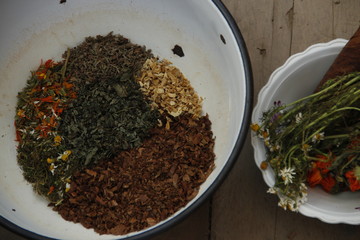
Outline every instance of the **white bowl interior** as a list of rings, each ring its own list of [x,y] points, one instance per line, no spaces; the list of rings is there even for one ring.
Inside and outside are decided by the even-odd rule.
[[[48,1],[44,0],[24,1],[1,1],[0,6],[0,33],[2,40],[0,51],[0,125],[1,132],[0,139],[0,213],[2,217],[23,228],[47,237],[66,239],[111,239],[119,237],[108,235],[99,236],[93,230],[85,229],[81,225],[66,221],[48,207],[46,202],[33,193],[31,185],[25,182],[16,161],[16,152],[14,126],[16,95],[25,85],[31,71],[37,68],[41,60],[52,59],[59,60],[67,47],[73,47],[83,41],[85,37],[112,32],[121,34],[137,44],[144,45],[161,58],[167,58],[184,73],[200,96],[204,97],[204,113],[208,113],[213,124],[212,128],[216,139],[215,153],[217,157],[215,163],[217,167],[202,186],[198,195],[186,207],[194,203],[213,183],[226,165],[238,137],[244,118],[246,91],[244,64],[238,45],[232,31],[223,15],[212,1],[174,0],[163,1],[159,0],[146,1],[134,0],[104,0],[100,1],[90,0],[69,1],[61,5],[58,1]],[[185,57],[175,56],[171,50],[176,43],[184,49]],[[221,41],[220,34],[225,38],[226,44]],[[174,215],[180,214],[185,208]]]
[[[263,112],[271,108],[274,102],[279,100],[283,103],[286,104],[306,96],[312,93],[332,63],[347,41],[343,39],[336,39],[331,42],[313,45],[304,51],[289,58],[284,65],[274,71],[270,77],[269,81],[259,93],[257,106],[253,109],[252,122],[258,122]],[[360,207],[360,193],[352,193],[348,192],[335,195],[329,194],[318,188],[309,188],[308,202],[300,207],[300,213],[311,217],[315,217],[329,223],[338,223],[340,222],[352,224],[360,224],[360,214],[356,207]],[[266,157],[266,152],[263,143],[256,136],[252,136],[252,142],[255,152],[255,160],[258,167],[261,163]],[[275,182],[272,168],[262,171],[265,182],[270,186],[273,186]]]

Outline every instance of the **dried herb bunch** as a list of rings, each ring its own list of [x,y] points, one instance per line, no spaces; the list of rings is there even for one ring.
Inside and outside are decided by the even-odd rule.
[[[273,108],[263,114],[261,124],[253,123],[251,129],[263,140],[268,151],[266,161],[261,165],[265,169],[269,163],[275,173],[275,185],[269,189],[270,193],[276,194],[280,197],[279,206],[295,211],[307,200],[307,185],[311,187],[319,185],[326,191],[332,193],[351,190],[355,191],[360,189],[360,73],[356,72],[327,81],[318,92],[289,104],[283,106],[277,102]]]
[[[165,219],[174,213],[197,195],[200,184],[204,182],[213,169],[215,156],[213,152],[214,142],[211,130],[211,123],[206,115],[194,120],[190,114],[184,114],[177,118],[173,118],[171,126],[167,128],[164,124],[151,130],[151,138],[146,139],[140,147],[120,152],[117,157],[103,161],[93,167],[74,174],[70,192],[66,195],[70,196],[63,203],[55,208],[66,220],[78,222],[88,228],[94,228],[99,234],[124,234],[149,227]]]

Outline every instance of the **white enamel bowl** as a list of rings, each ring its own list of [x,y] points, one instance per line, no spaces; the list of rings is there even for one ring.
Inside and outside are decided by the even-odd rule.
[[[263,112],[272,107],[274,101],[280,100],[282,103],[286,104],[306,96],[312,93],[338,54],[347,42],[347,40],[341,39],[336,39],[327,43],[316,44],[311,46],[303,52],[293,55],[280,67],[273,72],[268,82],[261,90],[258,96],[258,101],[253,111],[252,118],[252,122],[258,122]],[[335,195],[329,194],[319,188],[309,188],[308,197],[308,202],[300,207],[299,212],[305,216],[317,218],[328,223],[337,223],[360,224],[360,211],[356,209],[360,204],[360,193],[352,193],[348,192]],[[265,148],[261,140],[260,140],[252,133],[252,144],[255,154],[255,160],[258,167],[261,163],[265,158]],[[261,170],[265,181],[270,188],[275,183],[273,170],[270,168],[266,170]]]
[[[27,1],[16,0],[12,1],[1,1],[0,6],[0,132],[0,223],[11,230],[29,238],[40,239],[103,239],[144,238],[164,230],[181,220],[201,204],[210,195],[226,176],[235,161],[245,140],[250,119],[252,98],[252,81],[250,65],[245,44],[236,23],[220,0],[203,0],[199,1],[189,0],[153,0],[149,1],[135,0],[86,0],[68,1],[62,4],[58,1],[37,0]],[[168,59],[184,73],[200,96],[204,97],[204,112],[209,114],[216,141],[215,151],[216,157],[216,168],[200,189],[198,196],[173,216],[151,228],[124,236],[100,235],[77,224],[63,220],[59,215],[48,207],[46,202],[34,194],[30,185],[25,182],[16,161],[15,135],[13,126],[17,93],[24,87],[31,70],[36,69],[42,59],[60,60],[67,47],[73,47],[83,41],[85,37],[111,32],[121,34],[137,44],[144,45],[160,57]],[[176,44],[182,47],[185,57],[180,57],[173,54],[172,49]]]

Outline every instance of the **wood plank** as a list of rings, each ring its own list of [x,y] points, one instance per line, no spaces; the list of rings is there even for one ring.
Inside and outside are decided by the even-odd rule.
[[[20,236],[12,232],[0,225],[0,239],[13,240],[26,240],[26,238]]]
[[[297,213],[286,211],[279,209],[277,221],[277,230],[274,239],[300,240],[307,239],[316,239],[337,240],[341,239],[352,240],[358,240],[360,235],[360,230],[359,226],[354,225],[340,224],[328,224],[321,221],[317,219],[307,217]]]
[[[359,10],[356,6],[360,2],[350,1],[324,1],[316,0],[272,1],[273,15],[271,19],[265,9],[271,8],[269,1],[265,3],[261,1],[238,1],[226,0],[224,2],[236,19],[248,46],[254,73],[255,91],[255,97],[259,90],[266,82],[271,72],[278,67],[292,54],[302,51],[314,43],[329,41],[336,37],[349,37],[359,24]],[[359,239],[358,227],[342,224],[332,225],[291,212],[286,212],[277,207],[277,200],[275,196],[268,197],[265,193],[266,189],[258,169],[252,165],[253,159],[251,145],[247,142],[239,159],[229,176],[213,198],[212,239],[316,239],[339,239],[339,236],[344,236],[344,239]],[[266,55],[259,55],[259,50],[265,49]],[[267,23],[272,20],[272,26]],[[271,32],[269,33],[267,28],[271,28]],[[272,219],[277,223],[273,224]]]
[[[268,77],[272,70],[271,67],[271,46],[272,34],[273,0],[259,0],[255,1],[251,0],[224,0],[223,2],[232,14],[242,32],[250,57],[253,70],[254,82],[256,92],[267,81]]]
[[[333,30],[334,38],[343,38],[347,39],[351,37],[357,28],[360,24],[360,16],[359,12],[360,8],[360,0],[334,0],[333,7],[334,16],[333,17]]]
[[[253,153],[251,149],[249,137],[240,156],[234,167],[225,181],[214,195],[213,200],[211,235],[211,239],[221,240],[238,239],[273,239],[275,232],[275,223],[276,217],[277,199],[271,195],[266,193],[268,187],[266,185],[259,170],[255,165],[253,159]]]
[[[291,45],[292,33],[293,19],[294,11],[293,13],[294,5],[293,1],[285,0],[274,0],[273,16],[272,33],[271,50],[270,52],[271,56],[270,67],[270,72],[272,72],[277,68],[283,64],[291,54],[290,49]]]
[[[253,153],[249,141],[247,141],[244,150],[227,178],[214,195],[213,200],[211,235],[211,239],[239,239],[240,237],[244,239],[266,239],[274,234],[275,210],[275,203],[269,204],[270,199],[265,194],[267,188],[263,181],[260,173],[253,161]],[[241,30],[248,49],[252,65],[255,89],[256,95],[258,89],[266,82],[270,72],[270,54],[271,44],[268,40],[272,33],[272,17],[273,1],[265,0],[258,1],[244,0],[225,0],[224,3],[232,14]],[[263,226],[262,231],[258,231],[259,224]],[[263,220],[269,223],[262,225]]]
[[[320,42],[326,42],[336,38],[349,38],[355,31],[358,27],[360,22],[360,1],[343,1],[337,0],[333,1],[311,0],[295,0],[294,5],[294,12],[293,37],[291,45],[291,50],[293,54],[304,50],[311,45]],[[277,211],[277,219],[275,239],[359,239],[360,231],[360,227],[343,224],[328,224],[316,219],[306,217],[299,214],[283,210],[279,208]]]
[[[249,135],[246,143],[240,156],[233,169],[224,183],[214,196],[213,201],[212,239],[263,239],[272,239],[275,234],[275,228],[277,205],[277,200],[275,196],[266,193],[267,187],[263,180],[260,170],[255,166],[252,149]],[[232,13],[237,22],[246,42],[251,60],[254,75],[255,95],[256,96],[261,87],[267,82],[270,74],[288,58],[290,53],[293,2],[288,0],[262,1],[244,1],[228,0],[223,1]]]
[[[172,227],[167,231],[151,239],[154,240],[185,240],[183,239],[190,240],[208,240],[210,236],[209,228],[210,220],[209,210],[210,208],[210,199],[206,200],[200,207],[193,212],[183,221]]]
[[[331,40],[334,38],[333,33],[333,6],[332,1],[316,0],[294,0],[294,11],[293,30],[293,34],[291,48],[291,54],[297,53],[302,51],[312,44],[322,42],[326,42]]]
[[[212,239],[272,239],[275,234],[275,228],[277,205],[277,200],[275,196],[266,193],[268,187],[264,182],[260,170],[255,166],[249,134],[247,141],[239,158],[231,172],[223,184],[213,197]],[[240,0],[242,1],[230,0],[224,1],[224,3],[232,13],[237,22],[246,42],[251,60],[253,70],[255,90],[255,97],[263,85],[267,82],[270,74],[286,60],[289,56],[290,52],[292,21],[292,14],[293,2],[286,0],[264,1]]]

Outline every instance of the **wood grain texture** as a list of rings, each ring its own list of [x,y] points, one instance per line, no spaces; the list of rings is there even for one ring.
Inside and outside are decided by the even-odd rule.
[[[3,240],[27,240],[27,239],[16,234],[8,230],[1,226],[0,227],[0,239]]]
[[[274,2],[272,22],[272,31],[271,48],[269,54],[271,54],[270,67],[269,71],[266,76],[264,76],[267,80],[271,72],[284,63],[290,54],[292,36],[292,32],[294,13],[294,5],[293,1],[285,0],[278,0]],[[255,90],[260,90],[259,88]]]
[[[290,55],[304,50],[312,44],[329,41],[335,38],[349,38],[359,26],[360,20],[360,1],[336,0],[332,1],[322,0],[297,0],[289,1],[276,0],[270,1],[223,0],[233,14],[246,41],[254,73],[255,100],[260,89],[267,81],[272,71],[281,66]],[[213,197],[211,239],[269,239],[278,240],[287,239],[291,240],[320,239],[359,239],[360,227],[342,224],[328,224],[316,219],[306,217],[299,214],[283,210],[277,206],[277,200],[275,196],[266,194],[266,187],[259,171],[255,166],[249,139],[232,171],[224,183]],[[259,55],[259,48],[266,48],[266,55]]]
[[[360,0],[333,0],[333,31],[334,37],[346,38],[346,39],[350,38],[353,34],[356,27],[360,25],[359,9],[360,9]]]
[[[276,224],[277,226],[275,230],[274,240],[276,239],[297,240],[308,240],[312,239],[325,240],[358,240],[360,235],[360,227],[351,225],[341,224],[328,224],[321,221],[317,219],[306,217],[298,213],[289,212],[281,209],[278,209]]]
[[[267,77],[271,71],[271,56],[270,52],[272,40],[272,17],[273,1],[265,0],[245,0],[229,1],[223,1],[237,22],[243,34],[250,57],[252,65],[254,79],[258,81],[254,81],[255,87],[255,91],[259,89],[267,81]],[[261,24],[258,23],[261,18]]]
[[[242,151],[238,161],[222,186],[215,194],[213,198],[212,213],[211,239],[216,240],[241,239],[259,239],[268,240],[273,239],[276,222],[277,200],[269,194],[266,194],[267,187],[263,180],[260,172],[253,160],[253,153],[251,149],[249,135],[245,145],[246,151]]]
[[[252,151],[248,136],[247,141],[240,156],[233,169],[221,187],[215,194],[213,198],[211,238],[215,240],[224,239],[273,239],[275,233],[276,223],[276,200],[272,195],[265,194],[267,187],[262,179],[261,173],[254,163]],[[231,1],[227,0],[223,1],[236,20],[241,30],[248,48],[253,70],[255,101],[259,90],[266,83],[268,78],[275,67],[283,62],[288,56],[291,37],[291,23],[287,21],[289,17],[288,12],[292,7],[292,3],[288,4],[288,1],[257,1],[247,0]],[[285,44],[286,48],[282,48]]]
[[[294,14],[292,31],[291,54],[297,53],[302,51],[312,44],[322,42],[326,42],[331,40],[334,38],[333,31],[333,2],[325,0],[294,0]]]
[[[156,240],[197,240],[210,240],[210,230],[209,232],[210,218],[209,212],[210,206],[210,199],[207,201],[195,211],[188,216],[185,220],[179,223],[167,231],[156,236],[151,239]]]

